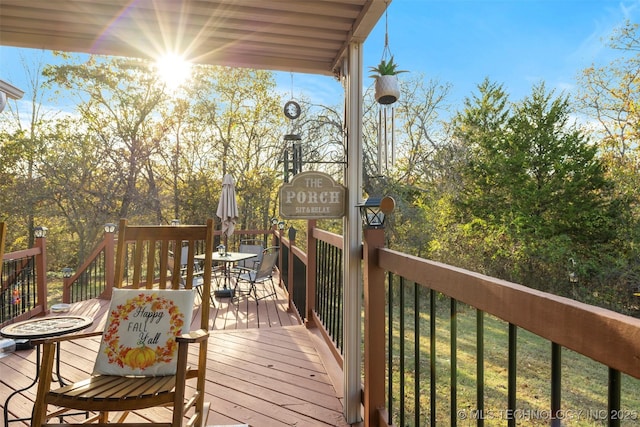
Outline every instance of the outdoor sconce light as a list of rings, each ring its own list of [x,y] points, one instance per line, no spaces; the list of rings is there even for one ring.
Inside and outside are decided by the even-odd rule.
[[[569,279],[570,283],[577,283],[578,281],[578,277],[575,271],[576,262],[575,261],[572,257],[568,260],[571,262],[571,267],[569,271]]]
[[[34,228],[34,236],[37,238],[42,238],[46,237],[46,236],[48,229],[47,227],[39,226]]]
[[[116,224],[112,223],[107,223],[104,225],[104,229],[105,233],[114,233],[116,229]]]
[[[364,229],[365,228],[375,229],[384,227],[385,217],[388,214],[392,212],[395,206],[395,202],[393,198],[387,196],[383,198],[377,197],[369,197],[364,203],[357,205],[360,209]]]
[[[178,226],[180,223],[179,219],[172,219],[170,225],[173,226]]]
[[[62,272],[63,278],[70,278],[73,274],[73,269],[68,267],[66,267],[62,269]]]
[[[224,244],[223,246],[222,244],[218,246],[217,247],[218,253],[220,256],[224,256],[226,252],[226,248]]]
[[[278,229],[280,230],[284,230],[285,226],[285,225],[284,221],[279,221],[278,224]]]

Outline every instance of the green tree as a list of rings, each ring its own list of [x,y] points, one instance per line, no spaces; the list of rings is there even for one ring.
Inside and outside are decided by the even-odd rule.
[[[153,73],[147,62],[133,59],[97,57],[93,56],[84,63],[69,63],[48,66],[43,73],[53,82],[77,95],[80,102],[76,105],[89,134],[93,134],[107,149],[110,155],[110,171],[118,177],[118,181],[112,189],[112,195],[119,203],[117,211],[112,214],[118,218],[146,215],[148,220],[157,221],[162,219],[155,182],[155,172],[152,164],[153,158],[161,148],[159,143],[166,128],[165,124],[156,122],[158,111],[168,99],[157,76]]]
[[[433,214],[431,210],[436,203],[445,168],[438,164],[438,154],[446,145],[446,133],[441,122],[441,113],[447,109],[445,101],[451,87],[436,80],[426,80],[420,73],[413,73],[401,81],[401,95],[399,100],[391,106],[381,106],[374,100],[372,91],[368,91],[366,95],[363,137],[364,167],[363,186],[365,194],[373,196],[392,195],[396,202],[396,208],[387,225],[390,246],[421,256],[427,255],[433,231]]]
[[[579,110],[592,121],[591,128],[596,139],[601,157],[606,166],[609,177],[614,184],[615,199],[621,216],[614,227],[617,234],[617,240],[607,253],[611,258],[608,264],[601,264],[601,268],[597,273],[601,282],[620,295],[625,295],[628,301],[635,299],[630,291],[640,284],[640,244],[640,195],[637,190],[640,185],[640,40],[638,24],[627,22],[612,33],[609,40],[609,47],[617,53],[615,59],[604,65],[594,64],[583,71],[578,78],[578,90],[576,101]]]
[[[236,181],[236,191],[239,207],[239,228],[266,228],[269,224],[270,212],[275,202],[277,187],[278,167],[283,147],[284,118],[281,112],[282,104],[280,96],[276,93],[273,73],[268,71],[219,67],[203,68],[192,94],[194,101],[193,114],[185,131],[185,139],[190,139],[193,146],[199,146],[199,156],[207,166],[208,176],[205,190],[200,186],[191,189],[197,199],[203,201],[208,198],[213,204],[209,212],[215,213],[224,175],[230,173]]]
[[[68,232],[62,236],[74,235],[75,259],[67,250],[66,265],[81,264],[89,254],[99,238],[102,238],[104,224],[115,221],[114,214],[119,207],[118,199],[113,197],[113,190],[119,187],[117,174],[111,174],[109,153],[97,138],[83,130],[83,124],[80,118],[67,117],[58,121],[56,129],[46,136],[47,146],[51,148],[43,154],[39,174],[44,178],[42,184],[48,200],[56,207],[57,215],[64,219]]]
[[[571,119],[568,99],[547,92],[543,83],[534,87],[530,96],[512,106],[501,86],[485,80],[479,87],[479,95],[467,101],[465,110],[456,115],[453,135],[468,147],[467,160],[461,169],[462,185],[454,202],[455,211],[461,223],[461,230],[475,248],[474,252],[493,275],[543,288],[546,280],[564,281],[566,261],[577,253],[583,253],[595,245],[608,243],[612,238],[611,227],[614,220],[609,204],[609,183],[605,178],[603,165],[596,156],[597,148]]]
[[[24,72],[28,82],[22,103],[8,102],[6,110],[0,117],[4,134],[0,142],[0,170],[2,194],[0,198],[4,220],[8,222],[9,236],[15,236],[16,244],[20,249],[33,246],[34,242],[33,230],[35,226],[48,225],[42,221],[52,215],[48,208],[47,198],[43,193],[43,177],[37,173],[43,154],[47,149],[44,138],[55,119],[55,114],[43,108],[42,103],[51,94],[43,84],[41,72],[45,65],[39,59],[30,64],[23,60]],[[7,242],[8,247],[12,246],[14,239],[10,237]]]

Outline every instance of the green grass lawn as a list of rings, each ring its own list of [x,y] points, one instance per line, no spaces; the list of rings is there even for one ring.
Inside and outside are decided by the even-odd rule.
[[[564,426],[606,426],[608,368],[592,360],[567,349],[562,350],[562,405]],[[518,425],[550,425],[551,343],[523,329],[517,329],[517,400],[515,416]],[[420,337],[418,358],[415,357],[413,294],[412,285],[405,306],[404,406],[406,411],[403,426],[415,426],[415,381],[419,381],[419,396],[420,426],[428,426],[430,419],[430,385],[429,292],[421,289],[418,294],[420,303],[419,321]],[[484,314],[484,363],[485,369],[484,394],[485,426],[506,426],[508,358],[508,324],[501,320]],[[476,357],[476,310],[463,304],[457,304],[457,380],[456,387],[458,426],[476,425],[477,392]],[[450,304],[448,299],[441,298],[437,300],[436,319],[436,418],[438,425],[451,425],[451,383]],[[622,426],[640,425],[640,381],[622,374]],[[394,310],[393,352],[394,356],[393,404],[394,424],[401,425],[399,411],[402,404],[399,365],[400,357],[399,304]]]

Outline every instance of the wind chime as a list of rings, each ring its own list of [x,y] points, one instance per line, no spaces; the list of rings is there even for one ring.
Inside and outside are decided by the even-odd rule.
[[[395,163],[395,140],[394,136],[395,132],[394,109],[393,105],[385,105],[381,104],[379,108],[378,127],[378,169],[381,174],[383,170],[388,171],[390,167],[393,167]]]
[[[387,9],[385,9],[385,42],[381,60],[377,67],[369,67],[372,72],[372,76],[375,80],[375,98],[379,105],[378,130],[378,169],[381,175],[383,170],[388,171],[395,163],[396,154],[395,145],[395,113],[393,105],[398,99],[400,95],[399,84],[397,74],[407,71],[399,70],[398,71],[389,47],[388,24],[388,16]]]
[[[284,182],[289,183],[289,174],[295,175],[301,172],[303,163],[302,156],[302,148],[300,135],[295,133],[289,133],[284,136],[284,140],[286,145],[283,152],[284,172]],[[291,99],[285,103],[283,110],[285,115],[291,121],[291,125],[293,129],[293,121],[299,118],[301,111],[300,105],[294,100],[293,93],[293,73],[291,73]],[[289,143],[291,143],[291,147],[289,147]],[[291,154],[290,156],[289,150],[291,150]]]

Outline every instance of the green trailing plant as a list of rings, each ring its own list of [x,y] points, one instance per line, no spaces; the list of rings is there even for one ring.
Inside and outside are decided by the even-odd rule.
[[[407,70],[397,70],[397,65],[394,61],[393,55],[388,60],[382,59],[378,65],[374,67],[370,65],[369,69],[371,73],[370,77],[375,78],[385,75],[396,75],[401,73],[408,72]]]

